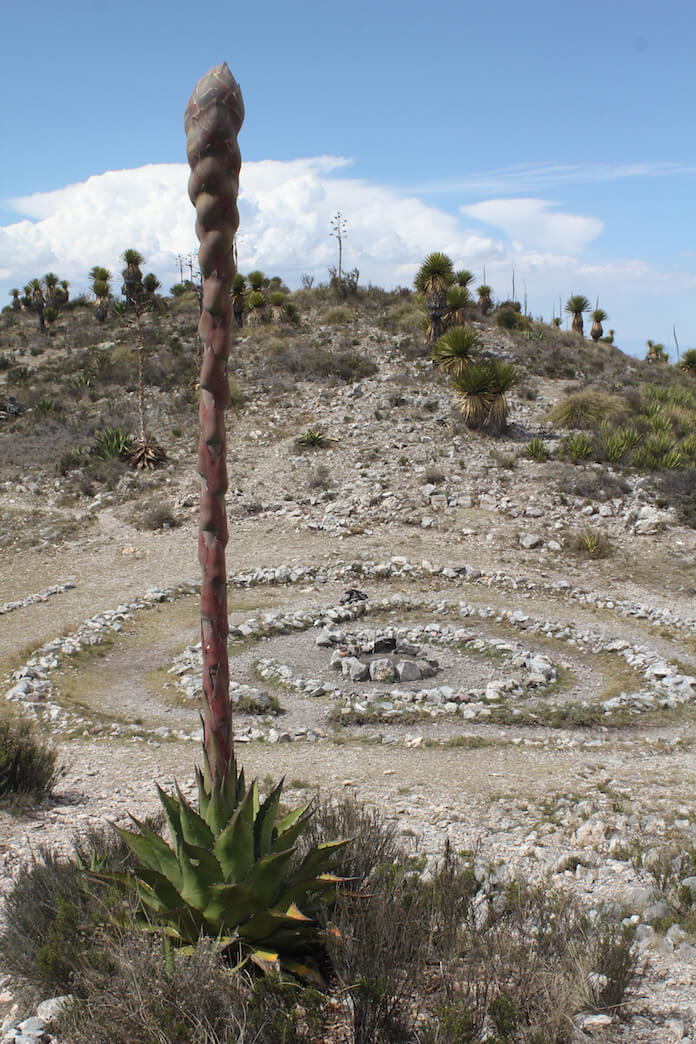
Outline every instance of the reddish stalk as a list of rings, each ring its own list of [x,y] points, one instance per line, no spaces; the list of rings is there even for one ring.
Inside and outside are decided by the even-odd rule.
[[[228,624],[225,550],[228,538],[225,498],[227,488],[225,412],[229,397],[228,354],[232,312],[229,292],[235,271],[233,248],[239,217],[236,203],[241,160],[237,138],[245,114],[241,92],[225,62],[206,73],[196,85],[187,106],[184,119],[190,168],[189,196],[197,211],[196,230],[200,245],[198,257],[202,281],[202,311],[198,329],[203,352],[200,376],[200,430],[198,468],[201,479],[199,545],[199,559],[202,569],[201,606],[201,629],[203,664],[203,743],[209,783],[223,783],[234,770],[234,754],[227,646]]]

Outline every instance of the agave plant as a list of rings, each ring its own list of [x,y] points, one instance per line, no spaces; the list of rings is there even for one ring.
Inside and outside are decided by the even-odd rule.
[[[482,345],[482,341],[476,330],[470,326],[455,326],[446,332],[435,344],[432,351],[432,358],[434,365],[445,373],[456,374],[460,372],[465,365]]]
[[[608,316],[604,310],[598,307],[597,307],[591,312],[593,321],[590,333],[591,338],[595,343],[598,342],[603,335],[603,328],[602,323],[607,320]]]
[[[275,965],[305,978],[316,979],[318,972],[308,956],[319,938],[314,915],[322,895],[335,888],[340,879],[333,873],[336,853],[347,841],[324,842],[310,848],[302,860],[297,856],[295,845],[313,812],[309,803],[280,815],[281,781],[261,803],[256,782],[246,788],[243,770],[238,772],[233,758],[225,778],[210,785],[197,771],[199,811],[195,811],[178,788],[173,796],[158,788],[170,835],[170,844],[143,823],[131,816],[138,832],[115,828],[140,861],[134,877],[138,900],[147,919],[161,927],[176,946],[194,946],[203,934],[216,939],[222,946],[232,947],[264,968]],[[130,875],[101,875],[128,888],[134,881]]]
[[[572,323],[572,329],[581,336],[584,336],[583,313],[589,312],[590,306],[590,301],[583,295],[572,295],[565,304],[565,312],[573,316]]]
[[[454,281],[454,272],[451,260],[448,256],[440,252],[433,252],[427,256],[417,272],[414,282],[416,290],[425,295],[427,308],[430,316],[430,326],[426,335],[426,342],[432,345],[440,336],[442,332],[442,321],[447,309],[447,291]]]

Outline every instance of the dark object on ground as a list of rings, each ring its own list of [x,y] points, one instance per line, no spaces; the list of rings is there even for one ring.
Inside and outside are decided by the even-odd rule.
[[[7,419],[11,417],[17,417],[22,415],[24,411],[24,407],[11,395],[6,398],[3,406],[0,409],[0,419]]]
[[[356,602],[365,601],[368,599],[368,595],[360,590],[351,588],[346,590],[340,600],[340,604],[350,604]]]

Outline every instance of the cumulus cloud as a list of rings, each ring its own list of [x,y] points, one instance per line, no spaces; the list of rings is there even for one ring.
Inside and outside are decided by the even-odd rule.
[[[603,226],[599,219],[561,212],[554,209],[555,204],[547,200],[532,198],[500,198],[487,200],[461,207],[461,213],[498,229],[522,250],[525,246],[550,251],[562,251],[566,254],[575,255],[582,252],[586,245],[601,234]]]
[[[239,205],[241,219],[239,241],[240,266],[281,274],[293,286],[305,271],[325,280],[328,266],[336,263],[337,247],[330,235],[330,220],[339,209],[349,222],[344,251],[344,265],[359,268],[362,280],[389,286],[410,282],[425,252],[437,249],[448,251],[457,264],[480,270],[484,263],[505,257],[504,245],[493,237],[463,228],[459,217],[389,188],[346,176],[347,159],[325,156],[283,162],[269,160],[246,163],[242,171]],[[121,269],[120,254],[132,245],[146,256],[146,267],[155,271],[165,283],[178,278],[175,257],[196,250],[192,208],[185,193],[189,169],[183,164],[162,164],[101,174],[54,191],[16,198],[10,202],[22,219],[0,228],[0,269],[6,273],[6,285],[22,285],[29,278],[53,269],[77,286],[86,286],[89,268],[101,263],[116,273]]]
[[[611,261],[587,256],[587,248],[603,231],[599,218],[568,213],[548,199],[493,197],[463,205],[453,214],[403,191],[351,176],[346,158],[323,156],[287,161],[267,160],[243,164],[239,203],[241,219],[238,247],[242,271],[258,268],[283,277],[291,288],[299,285],[302,272],[326,281],[328,267],[337,263],[337,243],[330,235],[330,219],[340,210],[348,221],[343,260],[346,268],[358,267],[362,285],[369,281],[382,286],[410,285],[423,256],[434,249],[448,252],[457,267],[470,268],[480,279],[485,265],[486,279],[500,298],[510,295],[513,268],[519,297],[527,288],[530,310],[546,315],[573,291],[599,297],[621,326],[614,302],[622,301],[627,323],[638,324],[642,304],[649,295],[667,295],[685,290],[686,273],[659,273],[642,261]],[[118,290],[122,250],[133,246],[145,254],[147,271],[155,271],[166,289],[180,278],[175,256],[195,252],[194,215],[186,190],[189,168],[184,164],[159,164],[95,175],[78,184],[11,200],[18,221],[0,227],[0,298],[11,288],[52,270],[70,281],[74,292],[88,287],[88,270],[97,263],[112,269]]]

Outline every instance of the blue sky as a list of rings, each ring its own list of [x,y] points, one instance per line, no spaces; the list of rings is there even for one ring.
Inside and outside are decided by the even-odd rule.
[[[348,221],[345,263],[379,285],[408,285],[423,254],[439,248],[492,284],[497,297],[509,296],[513,267],[520,294],[526,284],[529,310],[545,317],[572,293],[583,293],[606,309],[619,346],[642,356],[648,336],[671,347],[674,322],[682,347],[696,343],[696,231],[693,213],[696,161],[692,111],[696,88],[696,9],[682,0],[586,3],[580,7],[549,2],[466,4],[396,2],[288,5],[269,0],[260,7],[210,3],[199,17],[183,2],[77,0],[61,5],[35,0],[31,26],[4,0],[0,188],[0,303],[9,289],[51,269],[84,290],[90,266],[105,263],[117,273],[121,250],[136,245],[167,287],[176,277],[175,255],[194,249],[193,211],[185,196],[183,110],[195,82],[210,66],[226,60],[244,93],[247,115],[240,139],[243,158],[240,242],[241,268],[260,267],[296,286],[303,271],[324,279],[335,252],[328,221],[338,209]]]

